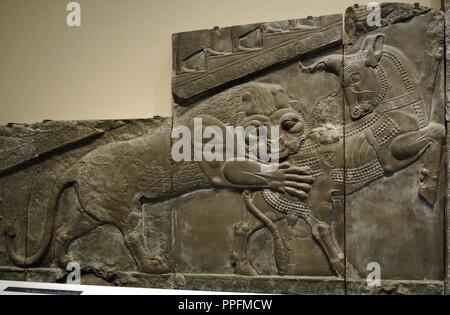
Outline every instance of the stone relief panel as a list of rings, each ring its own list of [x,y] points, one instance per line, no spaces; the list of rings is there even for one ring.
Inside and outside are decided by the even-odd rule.
[[[281,129],[281,161],[284,169],[268,174],[256,173],[263,161],[258,157],[254,162],[240,162],[231,158],[224,161],[198,164],[208,182],[190,188],[189,199],[198,199],[197,203],[188,201],[176,207],[178,233],[190,233],[184,237],[176,237],[176,242],[183,241],[177,251],[182,262],[183,281],[178,287],[192,289],[204,288],[215,289],[222,287],[233,289],[221,278],[219,287],[213,280],[216,273],[224,274],[238,283],[246,283],[250,287],[256,285],[256,276],[264,276],[279,287],[291,287],[287,292],[297,291],[291,280],[296,279],[299,292],[318,292],[320,286],[333,286],[332,293],[344,293],[344,276],[345,272],[343,198],[333,198],[329,174],[321,144],[331,138],[341,138],[343,121],[342,115],[329,130],[324,127],[332,117],[323,118],[320,112],[333,111],[343,113],[343,101],[338,78],[328,73],[320,73],[313,77],[304,70],[305,65],[312,64],[323,56],[337,54],[343,55],[341,15],[259,25],[263,44],[258,43],[251,49],[235,49],[235,53],[207,57],[215,60],[191,78],[179,72],[174,78],[174,129],[191,124],[195,119],[202,118],[203,124],[225,130],[227,126],[242,127],[266,125]],[[199,167],[189,167],[185,163],[173,163],[174,175],[189,172],[188,178],[198,178]],[[201,259],[199,265],[193,257],[201,255],[199,248],[207,250],[215,237],[214,246],[221,248],[214,259]],[[221,206],[207,200],[217,198],[218,190],[225,189],[231,194]],[[333,146],[339,150],[334,159],[343,166],[343,141]],[[185,34],[174,35],[174,50],[184,49],[177,40]],[[199,223],[207,217],[212,226],[204,227]],[[231,27],[233,35],[246,27]],[[218,219],[221,225],[210,231]],[[200,200],[205,200],[201,208],[197,207]],[[318,282],[314,285],[310,284],[311,278]],[[198,249],[188,253],[191,246]],[[221,212],[226,213],[226,218],[221,218]],[[194,192],[197,187],[204,190]],[[217,32],[217,28],[209,32]]]
[[[368,9],[363,6],[349,8],[345,14],[263,23],[173,34],[173,117],[123,121],[44,122],[31,125],[11,124],[0,129],[0,279],[51,282],[65,282],[67,263],[76,262],[82,267],[82,284],[183,289],[296,294],[303,293],[328,294],[362,293],[385,294],[444,293],[445,162],[444,14],[423,7],[403,4],[381,4],[381,26],[367,26]],[[382,286],[369,287],[366,280],[370,262],[381,266]]]
[[[1,244],[3,273],[8,274],[17,267],[29,279],[48,281],[63,281],[64,273],[59,268],[64,270],[69,262],[78,262],[86,274],[110,280],[113,272],[142,270],[153,262],[160,267],[160,259],[148,260],[142,256],[144,252],[135,249],[146,246],[146,242],[143,222],[145,210],[141,211],[140,188],[147,186],[153,180],[158,182],[152,184],[157,195],[160,191],[171,193],[170,145],[171,120],[163,118],[157,118],[150,120],[116,121],[45,122],[31,125],[11,124],[1,128],[3,154],[9,156],[13,151],[18,157],[5,164],[1,174],[1,202],[2,227],[4,240]],[[152,240],[154,244],[158,244],[169,251],[170,247],[163,244],[172,242],[166,238]],[[172,268],[170,262],[161,260],[161,267]],[[147,163],[152,166],[144,168],[150,173],[142,173],[142,168]],[[146,161],[152,154],[159,158]],[[164,233],[171,236],[170,228]],[[147,250],[145,256],[153,251]],[[136,172],[143,175],[136,177]],[[165,228],[162,224],[157,228]]]
[[[346,40],[344,64],[342,78],[346,104],[346,154],[345,183],[348,196],[346,200],[346,239],[348,290],[353,293],[361,293],[360,279],[365,284],[368,264],[375,262],[379,264],[388,292],[407,293],[413,291],[442,293],[444,277],[444,245],[445,191],[444,146],[445,142],[444,63],[444,17],[442,13],[418,6],[398,4],[386,4],[381,7],[382,28],[374,29],[362,29],[366,16],[360,12],[368,12],[364,6],[347,9],[345,20]],[[405,284],[404,280],[415,280],[414,284]]]

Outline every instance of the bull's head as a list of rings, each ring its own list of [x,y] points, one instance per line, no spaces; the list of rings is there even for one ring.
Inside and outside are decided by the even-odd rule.
[[[379,34],[368,36],[365,40],[361,50],[354,54],[348,55],[331,55],[319,61],[308,67],[304,67],[300,62],[300,65],[304,72],[311,73],[322,71],[333,73],[339,77],[350,113],[353,120],[357,120],[374,111],[379,102],[380,85],[376,70],[383,55],[384,35]]]

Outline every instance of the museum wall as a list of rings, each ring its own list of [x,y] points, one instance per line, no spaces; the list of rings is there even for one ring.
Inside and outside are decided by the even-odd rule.
[[[46,119],[59,120],[147,118],[156,115],[167,116],[171,114],[171,35],[178,32],[208,28],[217,25],[221,27],[265,21],[270,21],[328,14],[342,13],[355,1],[347,0],[287,0],[277,1],[261,0],[229,1],[211,0],[172,0],[168,1],[146,0],[123,1],[119,0],[80,0],[82,24],[80,28],[71,28],[66,25],[66,6],[69,1],[53,0],[1,0],[0,5],[0,124],[11,122],[34,122]],[[440,9],[440,0],[420,1],[421,5]],[[358,1],[363,4],[371,1]]]

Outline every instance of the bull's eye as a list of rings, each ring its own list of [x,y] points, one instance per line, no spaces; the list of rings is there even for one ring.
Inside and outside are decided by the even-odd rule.
[[[335,158],[334,154],[332,153],[326,153],[323,158],[325,162],[329,164],[333,163],[333,162]]]
[[[350,82],[352,83],[356,83],[360,81],[360,75],[357,73],[355,73],[351,75],[349,79]]]

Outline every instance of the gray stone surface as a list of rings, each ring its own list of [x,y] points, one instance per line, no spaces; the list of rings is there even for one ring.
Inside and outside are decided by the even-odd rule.
[[[450,115],[450,52],[449,48],[450,42],[450,0],[445,0],[443,1],[445,12],[445,31],[446,59],[446,84],[445,91],[447,131],[447,144],[449,139],[449,135],[448,131],[450,126],[449,127]],[[446,294],[449,295],[450,293],[450,264],[449,260],[450,256],[450,208],[449,200],[450,196],[450,190],[448,185],[450,172],[450,161],[448,157],[449,152],[449,148],[447,145],[447,166],[446,168],[447,172],[446,199],[447,203],[446,216],[447,220],[446,243],[447,244],[446,257],[447,264],[446,269]]]
[[[26,272],[25,281],[29,282],[42,283],[64,283],[65,277],[65,271],[60,269],[50,268],[33,268],[31,269],[27,269]]]
[[[289,294],[293,295],[303,294],[310,295],[314,294],[325,295],[341,295],[345,294],[345,285],[344,281],[333,277],[329,278],[323,277],[291,277],[265,276],[251,277],[224,275],[200,275],[186,274],[188,275],[177,274],[176,285],[176,289],[228,292],[252,292],[270,294]]]
[[[108,275],[119,271],[126,270],[132,272],[137,271],[136,264],[131,256],[124,243],[123,238],[120,232],[116,227],[105,225],[91,232],[82,238],[76,240],[70,245],[69,252],[74,261],[78,262],[86,269],[84,270],[104,277],[108,277]],[[105,240],[108,240],[108,246],[105,246]]]
[[[352,280],[347,282],[347,294],[350,295],[443,295],[444,293],[445,286],[443,281],[383,281],[381,286],[377,287],[368,287],[366,281],[356,281]]]
[[[166,134],[168,139],[171,121],[162,117],[149,120],[117,121],[60,122],[47,122],[31,125],[11,125],[2,127],[3,133],[12,135],[1,139],[3,147],[8,147],[9,143],[21,142],[26,129],[26,139],[32,144],[32,149],[44,153],[36,160],[27,161],[11,174],[4,173],[0,176],[1,186],[1,195],[0,212],[3,220],[1,221],[4,231],[16,230],[12,244],[20,256],[25,256],[25,249],[30,257],[37,252],[46,229],[46,214],[52,214],[53,209],[49,209],[49,200],[57,194],[57,190],[61,188],[60,179],[72,169],[83,156],[89,157],[89,152],[101,153],[101,150],[95,151],[99,147],[110,149],[112,144],[130,143],[137,138],[151,139],[154,134]],[[64,222],[85,226],[87,219],[80,218],[79,209],[83,209],[84,204],[77,196],[78,192],[75,187],[68,187],[60,197],[58,207],[57,215],[51,219],[55,221],[54,231],[60,230]],[[80,143],[60,146],[56,151],[52,147],[51,152],[45,152],[46,146],[38,147],[34,138],[43,138],[42,129],[46,133],[53,128],[61,134],[58,139],[64,142],[71,138],[73,129],[82,130],[103,130],[100,137],[95,139],[89,138]],[[89,245],[69,242],[77,255],[77,247],[90,246],[95,245],[91,249],[109,239],[117,239],[123,243],[123,237],[120,231],[106,229],[94,244]],[[103,247],[103,251],[92,250],[104,259],[103,271],[109,271],[112,254],[121,255],[121,244],[114,246],[118,251],[114,253],[107,253],[111,248]],[[56,239],[56,234],[42,259],[42,265],[52,265],[55,248],[54,243]],[[1,265],[11,265],[5,246],[5,241],[1,241],[0,250]],[[88,257],[93,259],[84,266],[87,270],[96,270],[102,258]],[[74,238],[68,241],[76,241],[79,237],[90,233],[82,230],[75,231]],[[100,187],[109,181],[114,182],[114,178],[105,178]],[[121,269],[131,266],[129,262],[122,262]],[[107,159],[102,160],[100,156],[98,162],[107,163]],[[93,252],[89,250],[83,254],[89,256]],[[162,179],[157,187],[164,187]],[[82,259],[83,253],[76,258]],[[12,130],[19,130],[16,135]],[[170,191],[170,174],[168,187]],[[166,158],[170,166],[168,154]],[[88,240],[93,235],[87,235]],[[92,233],[98,234],[99,230]],[[63,203],[69,206],[64,207]]]
[[[344,75],[351,80],[358,75],[367,83],[349,83],[357,91],[376,91],[378,99],[368,103],[369,107],[376,106],[376,112],[386,115],[375,123],[363,118],[346,117],[346,133],[350,134],[359,120],[371,130],[373,142],[377,143],[373,148],[361,143],[358,135],[348,137],[346,148],[347,191],[356,190],[346,198],[346,231],[347,261],[355,271],[347,274],[350,279],[365,279],[368,274],[367,267],[370,262],[380,263],[383,280],[427,280],[444,281],[444,258],[443,254],[445,218],[444,202],[445,196],[445,173],[442,147],[445,122],[444,87],[444,14],[426,8],[403,4],[383,4],[381,8],[382,26],[378,29],[361,27],[366,24],[367,8],[363,6],[348,9],[345,17],[346,51],[344,66],[348,70]],[[384,171],[384,177],[361,187],[355,184],[354,176],[370,178],[370,174],[363,174],[361,166],[370,160],[356,160],[354,156],[365,151],[367,156],[376,153]],[[441,129],[439,138],[426,153],[414,152],[404,155],[400,153],[402,143],[406,144],[435,126]],[[368,71],[356,75],[353,68],[358,64],[357,55],[366,55],[366,67],[374,74],[377,84],[371,83]],[[356,109],[359,105],[354,101],[348,101],[349,106]],[[413,286],[406,291],[412,293],[417,289]],[[397,144],[396,135],[401,139]]]
[[[26,281],[26,272],[25,270],[13,267],[0,267],[0,279],[6,281]]]
[[[198,193],[185,196],[176,201],[171,204],[171,208],[176,212],[175,241],[175,249],[177,272],[185,274],[233,274],[234,271],[230,261],[233,246],[235,226],[236,222],[241,221],[244,215],[245,207],[238,193],[226,192],[203,191]]]
[[[450,34],[450,1],[448,0],[444,0],[443,2],[445,10],[445,44],[447,49],[446,50],[446,81],[450,83],[450,65],[448,61],[449,59],[450,61],[450,52],[448,48],[450,44],[450,38],[448,34]],[[450,90],[447,83],[446,90],[445,94],[446,96],[446,120],[450,122]]]

